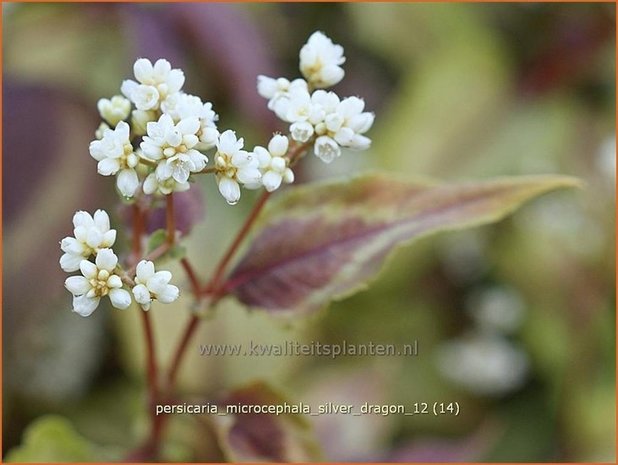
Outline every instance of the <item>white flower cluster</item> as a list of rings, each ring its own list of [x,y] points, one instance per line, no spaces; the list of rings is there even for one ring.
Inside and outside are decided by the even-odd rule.
[[[91,315],[98,306],[102,297],[108,296],[113,306],[119,309],[127,309],[131,303],[131,294],[123,287],[122,272],[118,266],[118,258],[111,248],[116,240],[116,231],[110,228],[109,216],[104,210],[97,210],[93,216],[83,211],[79,211],[73,216],[74,237],[66,237],[61,242],[61,248],[64,253],[60,259],[60,267],[67,272],[81,271],[81,275],[68,277],[65,282],[65,286],[73,296],[73,311],[84,317]],[[145,260],[138,264],[135,284],[132,289],[135,300],[147,311],[152,301],[157,300],[163,303],[171,303],[179,297],[179,291],[177,287],[169,284],[171,273],[164,271],[155,272],[153,263]],[[94,262],[89,260],[94,256]]]
[[[90,144],[90,155],[98,161],[98,172],[104,176],[117,175],[117,188],[123,196],[129,198],[136,195],[141,183],[145,194],[168,194],[189,189],[189,176],[204,169],[208,159],[202,152],[215,147],[219,134],[216,124],[218,117],[210,102],[203,102],[199,97],[185,93],[181,90],[185,80],[183,70],[173,69],[167,60],[159,59],[153,65],[148,59],[142,58],[136,61],[133,68],[136,81],[127,79],[122,83],[121,90],[125,97],[118,95],[108,99],[100,99],[97,106],[104,121],[97,132],[97,139]],[[140,161],[154,169],[141,179],[138,167]],[[139,145],[133,141],[140,137],[144,137]]]
[[[182,92],[184,74],[181,70],[172,68],[168,60],[160,59],[153,64],[147,59],[141,58],[134,63],[135,80],[124,80],[121,89],[123,94],[99,101],[97,106],[104,121],[97,131],[97,139],[90,143],[90,154],[98,163],[98,172],[103,176],[117,175],[117,189],[126,199],[135,196],[141,188],[144,193],[165,195],[188,190],[191,176],[201,172],[214,172],[220,191],[229,204],[239,202],[241,184],[253,189],[265,186],[270,192],[276,189],[284,182],[291,183],[295,177],[289,167],[289,160],[285,158],[289,143],[287,137],[276,135],[268,150],[258,146],[255,153],[242,150],[244,143],[231,129],[220,134],[217,125],[218,117],[209,101],[204,103],[199,97]],[[204,152],[217,148],[212,169],[205,170],[209,159]]]
[[[490,396],[499,396],[511,393],[522,386],[526,381],[529,370],[529,363],[527,353],[507,336],[517,330],[522,325],[524,314],[524,304],[516,290],[501,286],[479,290],[468,298],[467,309],[475,324],[472,330],[464,335],[441,344],[438,348],[436,362],[439,370],[445,378],[477,395]]]
[[[374,113],[364,111],[364,101],[357,97],[340,98],[336,93],[322,90],[336,84],[344,77],[344,70],[340,67],[345,61],[342,47],[335,44],[320,31],[312,34],[300,52],[300,70],[305,79],[288,80],[284,78],[275,79],[265,76],[258,76],[257,86],[259,94],[268,100],[268,107],[281,119],[290,124],[290,136],[296,141],[302,143],[313,142],[314,153],[324,162],[329,163],[341,155],[341,147],[357,150],[364,150],[370,147],[371,140],[364,135],[374,123]]]
[[[133,67],[135,80],[125,80],[121,86],[122,95],[100,100],[97,105],[103,121],[96,132],[97,139],[90,143],[90,154],[98,163],[98,172],[105,176],[115,175],[118,190],[127,199],[140,193],[165,195],[188,190],[192,176],[199,173],[214,173],[220,192],[230,205],[240,200],[241,185],[251,189],[264,188],[270,192],[294,180],[290,156],[302,144],[312,145],[316,155],[328,164],[340,155],[342,147],[358,150],[367,149],[372,142],[364,134],[372,127],[375,114],[364,111],[364,101],[357,97],[341,98],[331,91],[322,90],[339,82],[345,75],[341,66],[345,61],[342,47],[335,44],[321,32],[314,32],[300,51],[300,70],[305,78],[292,81],[258,76],[258,93],[269,99],[268,107],[289,124],[291,142],[287,136],[276,134],[265,148],[257,145],[253,151],[243,150],[244,140],[231,130],[219,131],[217,127],[218,117],[211,104],[182,91],[185,80],[184,71],[173,68],[166,59],[158,59],[154,64],[146,58],[137,59]],[[209,160],[204,152],[214,148],[214,166],[206,167]]]

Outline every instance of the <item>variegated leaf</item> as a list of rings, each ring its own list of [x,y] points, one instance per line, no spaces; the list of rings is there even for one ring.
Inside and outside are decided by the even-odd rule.
[[[455,185],[405,181],[388,175],[368,175],[350,180],[293,188],[272,203],[261,219],[261,227],[249,249],[228,278],[224,289],[247,305],[274,311],[303,311],[317,309],[332,300],[347,296],[364,287],[379,271],[384,260],[394,247],[437,232],[461,229],[498,221],[527,201],[548,191],[578,185],[577,179],[563,176],[539,176],[500,178],[493,180]]]

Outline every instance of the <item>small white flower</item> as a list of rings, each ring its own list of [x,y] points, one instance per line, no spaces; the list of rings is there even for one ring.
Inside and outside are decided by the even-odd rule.
[[[118,262],[118,258],[111,249],[104,248],[99,251],[94,263],[82,259],[79,268],[83,276],[73,276],[66,279],[65,286],[73,295],[73,311],[85,317],[91,315],[98,306],[101,298],[108,295],[113,306],[120,309],[127,309],[131,302],[130,293],[122,288],[122,280],[114,271]]]
[[[155,171],[156,176],[159,181],[164,181],[172,177],[177,183],[183,184],[187,182],[191,173],[199,172],[204,169],[208,160],[206,156],[195,149],[199,141],[197,133],[200,128],[200,120],[195,117],[182,119],[175,125],[170,115],[163,114],[157,122],[150,122],[147,126],[147,133],[140,145],[145,157],[153,161],[159,162]]]
[[[314,88],[322,88],[329,87],[338,83],[344,76],[344,70],[340,67],[345,61],[344,52],[343,47],[335,44],[325,35],[321,32],[317,31],[310,36],[307,43],[300,49],[300,70],[303,75]]]
[[[150,173],[144,181],[143,188],[144,193],[148,195],[157,193],[163,195],[168,195],[174,192],[183,192],[190,189],[190,182],[178,183],[174,178],[170,178],[162,180],[157,179],[156,173]]]
[[[308,141],[313,135],[315,131],[313,125],[306,121],[294,122],[290,127],[290,132],[291,136],[295,141],[303,143]]]
[[[220,135],[217,144],[217,151],[215,155],[215,162],[216,176],[219,190],[222,195],[231,206],[239,202],[240,196],[240,188],[239,183],[252,185],[260,181],[261,175],[258,167],[259,163],[256,156],[246,151],[242,150],[244,143],[243,138],[237,139],[233,130],[227,130]]]
[[[464,388],[478,395],[499,396],[513,391],[522,386],[525,381],[529,368],[528,356],[523,351],[504,338],[489,334],[470,334],[459,339],[448,341],[439,347],[436,360],[439,370],[444,377],[460,385]]]
[[[288,79],[282,77],[276,79],[261,75],[257,79],[257,83],[258,93],[263,97],[269,99],[268,108],[278,114],[283,119],[290,94],[300,91],[308,92],[308,83],[303,79],[296,79],[290,82]]]
[[[268,149],[260,146],[256,146],[253,152],[259,163],[258,167],[262,175],[258,182],[247,184],[246,187],[254,189],[263,185],[268,192],[272,192],[280,187],[282,182],[291,183],[294,181],[294,175],[292,171],[288,166],[289,159],[285,158],[289,146],[289,142],[287,137],[280,135],[275,135],[270,141],[268,145]]]
[[[102,118],[107,121],[110,125],[115,127],[119,122],[124,120],[131,114],[131,102],[122,96],[117,95],[109,99],[102,98],[97,102],[97,107]]]
[[[182,119],[193,118],[198,118],[200,122],[200,127],[196,134],[199,138],[199,142],[195,148],[199,150],[207,150],[215,146],[219,134],[216,128],[216,122],[219,118],[213,109],[212,103],[209,102],[203,103],[199,97],[180,92],[169,97],[162,103],[161,108],[165,114],[169,114],[176,124]]]
[[[117,179],[117,187],[124,196],[128,197],[132,197],[139,185],[139,180],[135,168],[139,161],[137,156],[134,152],[129,136],[130,131],[127,123],[120,121],[114,130],[108,129],[104,131],[102,140],[98,140],[92,141],[89,148],[91,156],[98,161],[97,167],[99,174],[106,176],[118,174]]]
[[[340,101],[334,93],[320,90],[313,93],[312,100],[314,106],[319,108],[324,114],[323,120],[315,125],[315,132],[318,136],[314,148],[315,154],[328,164],[342,152],[336,145],[356,150],[364,150],[370,147],[371,140],[362,134],[371,129],[374,119],[374,114],[370,112],[364,112],[364,101],[356,97],[349,97]]]
[[[152,301],[156,300],[162,303],[168,304],[176,300],[179,295],[179,288],[169,283],[173,275],[168,271],[161,271],[155,272],[154,262],[143,260],[137,265],[136,271],[135,284],[132,290],[135,300],[141,305],[144,310],[149,310]]]
[[[73,217],[74,233],[74,237],[67,237],[61,240],[61,249],[64,253],[60,259],[60,265],[63,270],[67,272],[72,272],[78,270],[81,262],[94,254],[98,253],[100,249],[109,248],[114,244],[116,237],[116,230],[110,228],[110,223],[108,214],[103,210],[97,210],[93,216],[84,211],[77,211]]]
[[[326,163],[330,163],[341,155],[341,149],[338,143],[333,139],[327,136],[321,136],[316,139],[314,146],[314,152],[320,159]]]
[[[170,63],[164,59],[157,60],[154,65],[148,59],[142,58],[136,61],[134,65],[134,74],[138,82],[131,80],[125,80],[122,85],[121,90],[123,94],[133,102],[138,110],[158,110],[161,103],[169,96],[181,90],[185,80],[184,73],[179,69],[172,69]]]

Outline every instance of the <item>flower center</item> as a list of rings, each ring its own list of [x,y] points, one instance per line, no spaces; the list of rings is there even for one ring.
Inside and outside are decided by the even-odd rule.
[[[109,292],[110,289],[108,285],[108,280],[111,274],[106,270],[100,270],[96,276],[89,281],[95,296],[100,297],[106,296]]]
[[[231,158],[232,158],[229,154],[218,152],[215,159],[215,167],[217,171],[217,174],[225,176],[229,178],[234,179],[238,170],[232,163]]]

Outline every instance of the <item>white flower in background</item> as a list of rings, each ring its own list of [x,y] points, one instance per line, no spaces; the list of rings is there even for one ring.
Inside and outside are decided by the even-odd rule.
[[[170,63],[164,59],[157,60],[154,65],[148,59],[142,58],[136,61],[133,68],[135,77],[138,81],[126,80],[122,83],[121,92],[133,102],[138,110],[158,110],[162,102],[169,96],[181,90],[185,79],[183,71],[179,69],[172,69]]]
[[[155,172],[157,180],[162,181],[172,178],[178,183],[183,184],[187,182],[191,173],[199,172],[204,169],[208,160],[206,156],[195,149],[200,140],[196,134],[200,128],[200,120],[195,117],[182,119],[175,125],[170,115],[163,114],[157,122],[151,122],[147,124],[147,133],[140,145],[145,158],[158,162]]]
[[[217,129],[216,122],[219,118],[213,109],[212,103],[209,102],[203,103],[199,97],[181,92],[179,92],[169,97],[162,103],[161,108],[164,114],[169,114],[176,123],[183,119],[192,118],[198,118],[200,122],[200,128],[196,134],[199,139],[199,143],[195,146],[199,150],[207,150],[215,146],[219,133]]]
[[[341,81],[344,76],[344,71],[340,66],[345,62],[344,51],[342,46],[334,44],[323,32],[316,31],[309,37],[308,42],[300,49],[300,71],[310,84],[315,88],[325,88],[336,84]]]
[[[244,143],[243,138],[237,139],[233,130],[227,130],[220,135],[216,145],[217,149],[215,156],[215,162],[216,176],[219,190],[222,195],[231,206],[239,202],[240,196],[240,187],[239,183],[253,185],[259,182],[261,175],[258,167],[259,163],[257,157],[246,151],[242,150]]]
[[[119,122],[125,120],[131,114],[131,102],[122,96],[116,95],[110,99],[102,98],[97,103],[97,107],[101,117],[111,125],[115,127]]]
[[[73,311],[85,317],[91,315],[99,304],[101,297],[108,296],[113,306],[120,309],[126,309],[131,303],[130,293],[122,288],[122,280],[114,271],[118,262],[118,258],[111,249],[100,249],[94,263],[83,259],[80,264],[81,276],[73,276],[66,279],[65,286],[73,295]]]
[[[514,391],[523,385],[528,372],[528,358],[524,352],[502,337],[488,334],[473,334],[466,337],[444,343],[437,351],[437,363],[439,371],[446,378],[475,394],[479,395],[498,396]]]
[[[117,186],[119,190],[125,197],[132,197],[139,185],[139,180],[135,168],[139,161],[138,157],[135,153],[129,138],[130,129],[128,124],[122,121],[120,121],[114,130],[106,129],[101,140],[92,141],[89,148],[91,156],[98,161],[97,169],[99,174],[106,176],[117,174]]]
[[[103,210],[97,210],[93,216],[84,211],[77,211],[73,217],[74,233],[74,237],[67,237],[61,240],[61,249],[64,253],[60,259],[60,266],[66,272],[73,272],[79,269],[81,261],[87,259],[92,255],[98,253],[100,249],[109,248],[114,244],[116,237],[116,230],[110,228],[110,223],[108,214]]]
[[[179,288],[169,283],[173,275],[168,271],[161,271],[155,272],[154,262],[143,260],[136,267],[135,285],[132,290],[135,300],[141,305],[144,310],[149,310],[152,301],[156,300],[162,303],[167,304],[176,300],[179,295]]]
[[[261,177],[260,181],[253,184],[247,184],[246,187],[251,188],[257,188],[263,185],[268,192],[272,192],[280,187],[282,182],[291,183],[294,181],[294,175],[292,171],[288,166],[288,161],[285,157],[289,146],[289,142],[287,137],[280,135],[274,135],[271,139],[268,145],[268,149],[260,146],[256,146],[253,152],[259,163],[258,167],[261,173]]]
[[[480,290],[470,295],[466,301],[466,309],[474,320],[478,328],[487,332],[499,332],[505,334],[513,333],[520,328],[524,318],[525,309],[521,294],[514,289],[504,286],[495,286]]]

